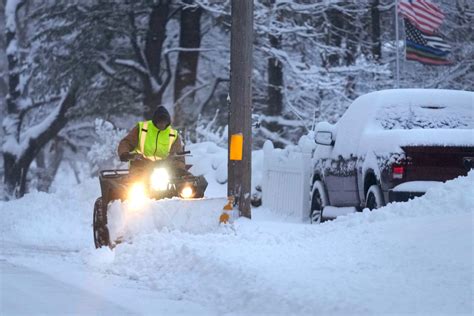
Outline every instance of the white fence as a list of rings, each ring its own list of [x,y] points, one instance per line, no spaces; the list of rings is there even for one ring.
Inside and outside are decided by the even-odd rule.
[[[264,207],[274,212],[287,217],[291,217],[303,221],[309,220],[310,202],[310,188],[312,175],[311,148],[305,150],[304,145],[300,152],[295,152],[278,149],[274,149],[273,144],[268,140],[264,145],[264,163],[262,185],[262,201]]]

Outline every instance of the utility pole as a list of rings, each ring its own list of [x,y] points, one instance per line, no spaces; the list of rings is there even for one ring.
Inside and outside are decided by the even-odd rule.
[[[400,59],[399,48],[399,16],[398,11],[399,1],[397,0],[395,2],[395,22],[396,42],[396,88],[399,89],[400,87],[400,62],[399,57]]]
[[[253,0],[232,0],[231,50],[230,100],[229,113],[229,149],[228,172],[228,196],[233,196],[238,206],[241,216],[251,218],[251,207],[250,203],[251,193],[251,160],[252,138],[251,132],[252,126],[251,122],[252,102],[252,61],[253,39]]]

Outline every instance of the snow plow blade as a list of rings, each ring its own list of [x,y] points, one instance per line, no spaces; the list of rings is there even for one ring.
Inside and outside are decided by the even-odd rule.
[[[223,208],[228,202],[228,198],[183,199],[173,198],[175,199],[155,200],[147,199],[139,208],[126,201],[122,202],[118,200],[110,203],[107,208],[107,216],[106,223],[109,240],[109,244],[96,245],[97,248],[104,246],[115,247],[118,243],[130,241],[139,235],[151,233],[155,231],[170,230],[177,230],[190,233],[199,234],[216,231],[218,229]],[[230,221],[236,218],[235,211],[227,211],[230,215]]]

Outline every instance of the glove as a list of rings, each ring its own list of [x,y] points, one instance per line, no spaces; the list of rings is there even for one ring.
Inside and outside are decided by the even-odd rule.
[[[119,156],[120,160],[120,161],[125,162],[127,162],[131,160],[135,157],[135,154],[128,152],[126,153],[124,153]]]

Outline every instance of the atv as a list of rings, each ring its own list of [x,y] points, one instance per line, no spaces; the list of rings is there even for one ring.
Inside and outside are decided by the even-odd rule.
[[[157,200],[176,197],[185,199],[202,198],[207,186],[207,180],[202,176],[193,176],[188,170],[191,166],[186,164],[186,169],[177,168],[174,162],[177,157],[184,156],[190,153],[188,150],[180,153],[168,156],[166,159],[154,161],[148,160],[139,154],[134,155],[130,162],[130,169],[101,170],[99,174],[100,186],[102,195],[95,201],[93,217],[93,231],[95,247],[98,248],[105,246],[112,248],[121,241],[110,240],[109,230],[107,226],[109,203],[116,200],[128,200],[132,206],[139,207],[141,202],[147,198]]]

